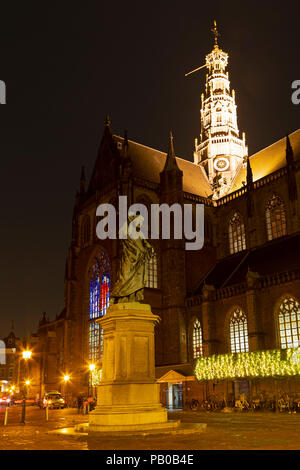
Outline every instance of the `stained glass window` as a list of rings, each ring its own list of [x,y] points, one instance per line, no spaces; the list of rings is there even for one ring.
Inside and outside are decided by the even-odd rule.
[[[232,254],[237,253],[246,249],[246,244],[245,227],[241,217],[238,213],[235,213],[231,220],[230,219],[229,228],[229,235],[230,253]]]
[[[146,287],[151,288],[158,288],[158,271],[157,256],[155,252],[152,257],[147,261],[146,270],[147,268],[147,278]]]
[[[230,321],[230,334],[231,352],[234,353],[249,352],[248,337],[248,333],[247,318],[244,312],[243,313],[240,309],[236,309],[232,315]]]
[[[194,322],[193,329],[193,354],[194,358],[198,358],[203,356],[203,352],[202,335],[202,331],[200,322],[197,318]]]
[[[281,349],[295,348],[300,346],[300,306],[298,302],[293,298],[287,297],[282,303],[280,307],[279,320],[279,328],[281,344]]]
[[[266,212],[266,218],[267,232],[268,240],[270,241],[286,235],[287,231],[285,210],[283,202],[279,196],[274,195],[268,202]]]
[[[96,320],[106,314],[109,303],[109,278],[110,269],[108,260],[102,253],[97,259],[90,272],[90,287],[89,310],[89,362],[94,363],[101,359],[103,354],[103,332]]]

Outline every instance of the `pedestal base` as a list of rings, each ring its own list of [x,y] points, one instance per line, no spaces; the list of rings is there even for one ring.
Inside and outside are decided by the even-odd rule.
[[[160,318],[152,314],[149,305],[135,303],[115,304],[108,309],[108,313],[98,321],[103,329],[104,347],[102,381],[97,390],[97,405],[94,411],[89,414],[89,432],[118,431],[133,431],[158,427],[163,428],[173,428],[178,426],[179,422],[168,422],[167,411],[161,404],[159,398],[159,386],[155,379],[154,352],[154,327]]]

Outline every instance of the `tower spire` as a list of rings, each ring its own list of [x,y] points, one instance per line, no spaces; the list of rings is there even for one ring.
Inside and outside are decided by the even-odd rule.
[[[126,129],[124,132],[124,136],[122,150],[122,157],[126,160],[128,157],[128,149],[129,145],[128,140],[128,133]]]
[[[218,39],[220,35],[218,30],[216,21],[214,21],[214,26],[212,30],[215,40],[215,44],[214,48],[206,57],[206,67],[207,69],[205,93],[201,94],[201,130],[200,139],[196,141],[194,157],[194,163],[201,165],[206,172],[209,181],[214,192],[214,199],[220,198],[226,195],[230,190],[236,175],[248,154],[245,137],[240,138],[240,134],[237,121],[237,106],[235,100],[235,94],[230,85],[229,75],[226,69],[228,65],[229,54],[220,49],[218,45]]]
[[[290,142],[289,135],[287,135],[286,142],[286,155],[287,169],[288,185],[289,199],[294,203],[298,198],[298,192],[295,173],[295,162],[293,149]],[[293,204],[293,214],[296,211],[295,204]]]
[[[250,162],[250,159],[248,155],[247,162],[247,184],[248,188],[252,188],[253,182],[253,174]]]
[[[105,125],[106,127],[110,127],[111,125],[111,120],[109,115],[107,113],[105,120]]]
[[[174,148],[174,140],[172,131],[170,131],[169,138],[169,144],[167,157],[163,171],[175,170],[179,170],[176,159]]]
[[[287,165],[293,167],[294,167],[295,164],[294,155],[293,149],[290,142],[289,136],[287,133],[286,142],[287,142],[286,149],[286,157]]]
[[[248,217],[252,217],[254,210],[253,191],[253,174],[250,162],[250,159],[248,155],[247,162],[247,209]]]

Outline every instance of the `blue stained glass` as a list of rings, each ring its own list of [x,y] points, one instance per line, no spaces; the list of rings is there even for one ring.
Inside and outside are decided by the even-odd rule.
[[[91,362],[96,361],[103,356],[103,329],[94,321],[98,318],[106,314],[109,303],[109,290],[110,292],[109,275],[107,271],[105,274],[100,273],[99,265],[94,265],[92,276],[90,283],[90,293],[89,300],[90,298],[89,313],[90,324],[89,331],[89,358]]]

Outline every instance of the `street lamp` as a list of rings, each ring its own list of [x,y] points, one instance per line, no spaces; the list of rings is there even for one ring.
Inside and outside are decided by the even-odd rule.
[[[27,390],[30,384],[30,380],[28,378],[28,360],[31,358],[32,352],[28,350],[24,350],[22,354],[23,358],[25,362],[25,374],[27,377],[25,381],[23,397],[23,403],[22,412],[21,423],[24,424],[25,424],[26,409],[26,402],[27,394]]]
[[[22,354],[23,355],[23,359],[30,359],[32,354],[32,352],[28,350],[24,350]]]
[[[67,396],[67,391],[66,393],[68,381],[70,380],[70,376],[67,374],[65,374],[63,378],[63,393],[65,400],[66,405],[68,402],[66,398]]]

